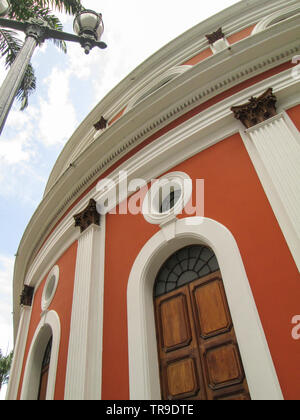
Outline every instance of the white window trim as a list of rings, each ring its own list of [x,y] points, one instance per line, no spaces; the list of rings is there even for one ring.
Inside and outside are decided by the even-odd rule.
[[[175,172],[171,172],[164,175],[153,183],[151,187],[148,191],[144,199],[142,209],[143,215],[146,221],[152,224],[157,224],[161,225],[167,223],[175,219],[178,214],[180,214],[191,198],[193,187],[191,178],[184,172],[177,171]],[[160,187],[163,191],[162,201],[166,198],[166,194],[169,194],[171,186],[177,186],[181,192],[181,196],[172,208],[165,212],[160,213],[157,207],[157,194],[159,194]]]
[[[41,308],[44,312],[48,308],[52,301],[55,295],[58,284],[59,278],[59,266],[57,265],[53,267],[48,276],[43,290],[41,304]],[[51,288],[50,293],[49,292],[49,288]],[[53,282],[54,279],[54,284]]]
[[[159,268],[170,255],[182,247],[194,244],[204,244],[211,247],[215,253],[218,260],[241,354],[252,400],[282,400],[283,397],[264,333],[244,267],[236,241],[228,229],[216,221],[206,218],[193,217],[175,221],[175,235],[172,240],[167,241],[162,231],[154,235],[145,245],[137,257],[130,273],[127,292],[128,332],[130,389],[130,398],[134,400],[143,400],[160,399],[160,386],[153,301],[153,286]]]
[[[52,345],[47,387],[46,400],[53,400],[54,396],[56,380],[56,375],[58,359],[61,331],[60,320],[58,314],[54,311],[44,312],[33,337],[29,351],[26,364],[21,395],[21,400],[36,400],[38,396],[42,362],[46,346],[52,334]]]

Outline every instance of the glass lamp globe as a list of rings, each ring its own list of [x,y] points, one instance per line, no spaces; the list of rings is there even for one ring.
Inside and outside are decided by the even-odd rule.
[[[83,36],[92,38],[96,41],[99,41],[101,37],[104,30],[103,20],[102,19],[102,15],[95,12],[91,10],[82,10],[75,18],[73,28],[75,33],[79,36]]]
[[[0,17],[6,16],[9,10],[10,5],[8,1],[9,0],[0,0]]]

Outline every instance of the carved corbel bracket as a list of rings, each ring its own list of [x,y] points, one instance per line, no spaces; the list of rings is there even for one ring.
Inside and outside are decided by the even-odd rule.
[[[31,306],[34,292],[34,287],[31,287],[27,285],[24,285],[24,287],[22,293],[20,297],[20,304],[26,306]]]
[[[217,41],[221,39],[225,38],[225,34],[223,32],[222,28],[219,28],[219,29],[211,34],[209,34],[205,35],[208,40],[209,44],[212,45]]]
[[[97,210],[96,205],[96,201],[92,198],[89,202],[88,206],[80,213],[74,216],[75,222],[75,227],[79,226],[81,230],[81,233],[85,231],[90,225],[94,224],[98,226],[100,226],[100,215]]]
[[[240,120],[247,129],[252,127],[278,114],[276,108],[277,98],[273,93],[273,89],[269,88],[266,92],[257,98],[251,97],[248,103],[239,106],[235,106],[231,108],[232,112],[233,112],[236,119]]]
[[[104,130],[106,127],[107,129],[108,120],[106,120],[102,115],[101,118],[95,125],[94,123],[94,127],[97,131]]]

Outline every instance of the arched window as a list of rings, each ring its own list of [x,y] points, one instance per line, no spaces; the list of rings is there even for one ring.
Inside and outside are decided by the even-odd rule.
[[[36,330],[30,346],[26,363],[22,388],[21,395],[21,400],[33,400],[42,399],[53,400],[55,391],[56,377],[59,349],[61,330],[59,316],[55,311],[51,310],[52,311],[45,311]]]
[[[154,297],[158,297],[182,286],[216,271],[220,269],[215,255],[211,249],[206,246],[196,245],[191,245],[193,246],[186,247],[178,251],[174,254],[164,263],[157,276],[154,288]]]
[[[38,400],[46,400],[47,387],[49,371],[51,354],[52,346],[52,336],[51,336],[46,347],[42,363],[41,370],[40,383],[39,385]]]

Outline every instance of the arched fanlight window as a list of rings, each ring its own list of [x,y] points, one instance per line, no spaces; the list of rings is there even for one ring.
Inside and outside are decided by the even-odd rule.
[[[158,297],[200,278],[219,270],[218,262],[214,253],[211,249],[206,246],[198,245],[192,245],[179,250],[172,255],[162,266],[157,276],[154,287],[154,297]]]
[[[48,377],[50,362],[52,346],[52,336],[51,336],[46,347],[42,363],[40,381],[38,397],[38,400],[46,400]]]

